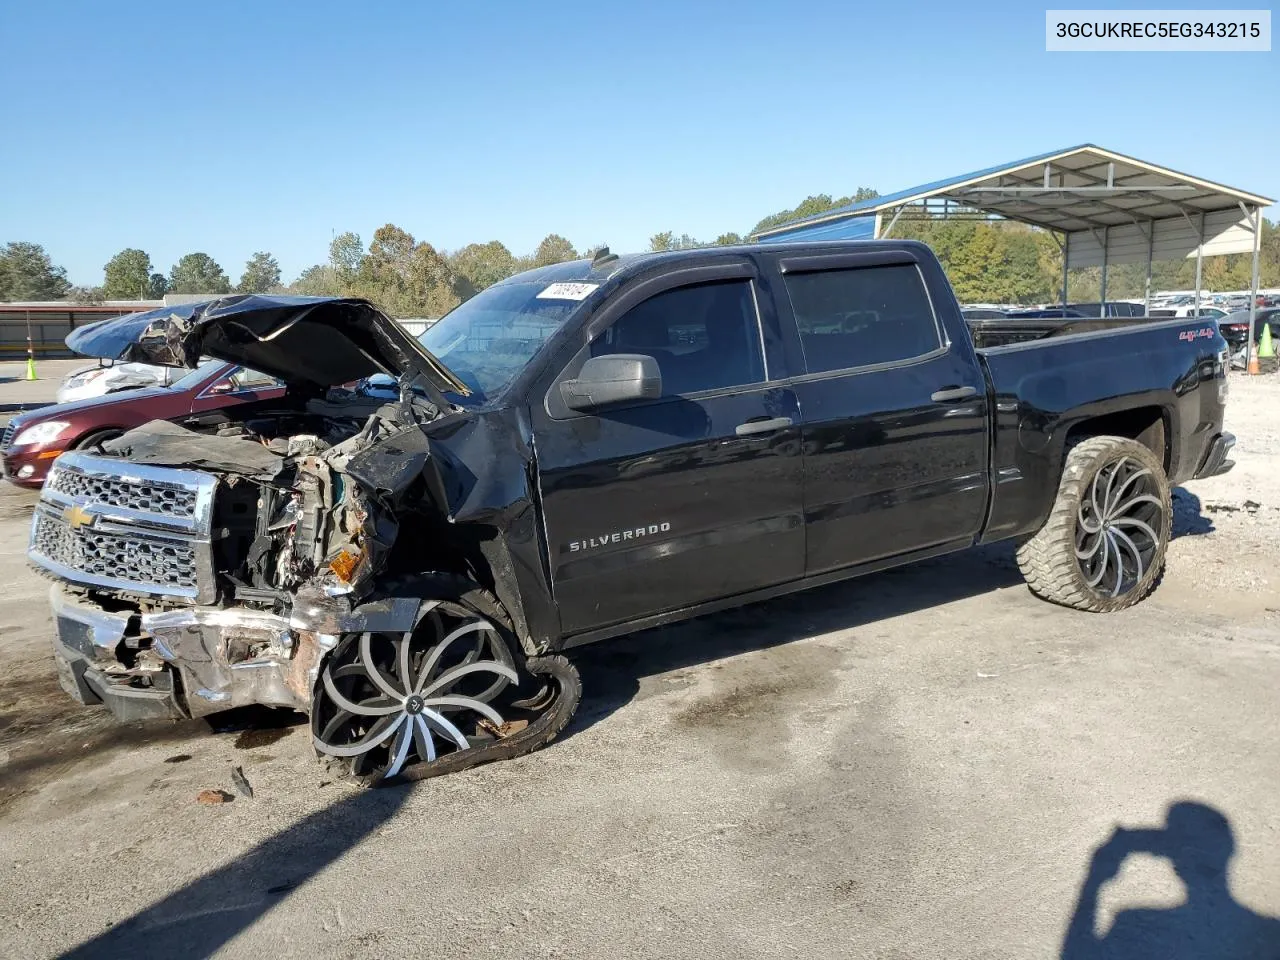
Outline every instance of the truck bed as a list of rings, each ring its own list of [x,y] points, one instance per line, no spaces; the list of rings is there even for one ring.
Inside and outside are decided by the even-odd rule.
[[[1212,319],[1111,318],[1070,320],[976,321],[980,325],[997,324],[976,352],[987,373],[995,401],[992,470],[995,490],[986,538],[1000,538],[1038,529],[1050,507],[1074,424],[1092,419],[1095,432],[1141,437],[1162,454],[1170,479],[1176,484],[1191,478],[1204,460],[1213,437],[1203,427],[1220,422],[1226,382],[1221,376],[1223,359],[1218,352],[1223,344]]]

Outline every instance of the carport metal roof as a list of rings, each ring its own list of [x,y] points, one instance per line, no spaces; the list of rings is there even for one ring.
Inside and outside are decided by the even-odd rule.
[[[1101,300],[1106,300],[1106,273],[1109,263],[1147,262],[1147,298],[1149,303],[1151,260],[1197,258],[1197,303],[1204,255],[1251,253],[1253,257],[1253,289],[1257,289],[1261,210],[1276,201],[1091,145],[1082,144],[863,201],[759,232],[751,239],[772,241],[888,237],[898,220],[937,215],[983,219],[996,216],[1053,231],[1064,253],[1062,297],[1065,303],[1067,269],[1102,266]]]

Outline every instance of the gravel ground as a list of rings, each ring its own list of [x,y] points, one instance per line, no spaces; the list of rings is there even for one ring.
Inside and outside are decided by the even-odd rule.
[[[1102,618],[1048,606],[1027,594],[1004,546],[960,555],[613,642],[580,654],[587,696],[569,734],[539,754],[401,789],[362,792],[331,781],[312,759],[305,727],[251,728],[238,716],[216,731],[203,722],[122,727],[67,700],[57,688],[47,647],[46,587],[21,561],[32,496],[9,487],[0,494],[0,580],[8,586],[0,624],[0,952],[2,957],[736,957],[1016,958],[1096,956],[1083,941],[1064,953],[1062,941],[1083,889],[1099,889],[1097,909],[1078,912],[1085,937],[1132,930],[1130,908],[1145,907],[1144,944],[1212,930],[1214,955],[1267,956],[1257,951],[1227,952],[1227,938],[1280,911],[1280,745],[1280,577],[1276,573],[1280,501],[1280,378],[1233,379],[1227,426],[1240,437],[1235,472],[1179,489],[1168,573],[1153,598],[1122,614]],[[1090,859],[1118,826],[1144,827],[1107,867]],[[229,773],[240,764],[255,788],[252,799],[236,793]],[[233,801],[206,807],[194,799],[202,789],[225,789]],[[1229,851],[1228,829],[1235,845],[1226,888],[1211,879]]]

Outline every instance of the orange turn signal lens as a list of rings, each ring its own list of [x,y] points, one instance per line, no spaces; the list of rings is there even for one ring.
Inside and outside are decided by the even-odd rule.
[[[361,555],[344,549],[329,564],[330,571],[343,583],[349,583],[359,561]]]

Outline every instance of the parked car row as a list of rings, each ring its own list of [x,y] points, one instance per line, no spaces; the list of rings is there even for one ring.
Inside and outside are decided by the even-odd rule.
[[[1119,301],[1106,302],[1078,302],[1063,304],[1049,304],[1038,307],[1012,306],[995,307],[990,305],[967,305],[962,308],[963,317],[975,320],[1010,318],[1016,319],[1089,318],[1141,317],[1146,315],[1143,302]]]
[[[962,313],[966,319],[977,320],[1013,318],[1111,318],[1151,316],[1156,318],[1183,319],[1197,316],[1215,319],[1225,318],[1232,311],[1222,306],[1211,305],[1202,300],[1197,310],[1194,298],[1185,300],[1179,298],[1157,306],[1155,300],[1149,310],[1144,309],[1144,303],[1140,301],[1081,302],[1039,307],[1019,307],[1015,306],[997,307],[985,304],[963,306]],[[1242,309],[1247,317],[1248,307],[1246,302]],[[1267,298],[1277,300],[1275,306],[1280,306],[1280,298]]]
[[[1249,310],[1247,309],[1224,315],[1218,319],[1220,331],[1227,342],[1233,354],[1243,351],[1248,336],[1249,322]],[[1272,338],[1280,337],[1280,307],[1256,309],[1254,339],[1255,345],[1261,338],[1264,325],[1269,327]]]

